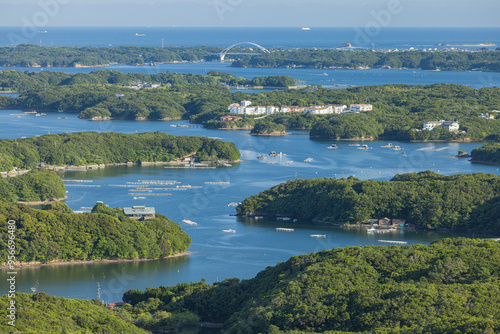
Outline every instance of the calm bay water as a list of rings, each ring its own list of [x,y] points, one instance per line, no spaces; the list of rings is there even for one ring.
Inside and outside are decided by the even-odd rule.
[[[483,172],[499,174],[498,167],[472,164],[466,160],[450,157],[460,150],[471,151],[481,143],[414,143],[392,142],[403,147],[408,156],[402,157],[400,152],[382,148],[387,142],[369,142],[370,150],[357,150],[344,142],[336,142],[342,148],[338,150],[325,149],[333,141],[311,141],[306,131],[292,131],[292,135],[277,138],[273,137],[250,136],[247,131],[208,130],[200,127],[171,127],[172,124],[189,124],[185,122],[138,122],[121,120],[102,122],[80,120],[74,115],[66,115],[68,120],[56,119],[62,114],[50,113],[43,117],[26,116],[18,117],[11,115],[20,112],[4,110],[0,112],[0,122],[6,130],[1,133],[1,138],[15,138],[69,131],[111,131],[129,133],[152,131],[161,131],[175,135],[190,135],[215,137],[234,142],[241,151],[243,162],[232,167],[208,170],[170,169],[159,167],[115,167],[85,172],[61,172],[63,179],[90,180],[100,188],[69,187],[66,203],[74,210],[91,207],[100,199],[111,207],[141,205],[154,206],[158,212],[178,222],[185,218],[197,222],[198,226],[181,225],[192,238],[191,255],[181,258],[142,262],[48,266],[19,269],[18,291],[28,292],[34,286],[50,294],[74,298],[94,298],[97,294],[97,281],[101,284],[101,294],[106,301],[118,301],[127,289],[198,281],[204,278],[210,283],[231,277],[250,278],[266,267],[286,260],[291,256],[349,245],[382,244],[377,241],[381,236],[367,234],[365,230],[347,230],[338,228],[307,225],[294,226],[295,232],[277,232],[274,228],[285,226],[281,222],[234,218],[235,210],[228,203],[241,201],[246,197],[293,178],[346,177],[353,175],[361,179],[387,180],[399,173],[431,170],[444,174]],[[170,196],[129,195],[129,189],[109,185],[125,185],[140,180],[175,180],[184,185],[203,186],[183,191],[172,191]],[[384,235],[383,239],[404,240],[410,243],[428,243],[450,235],[437,232],[398,232]],[[259,154],[266,154],[271,150],[287,153],[281,158],[255,159]],[[325,239],[310,238],[310,234],[327,234]],[[209,185],[204,182],[231,182],[223,185]],[[235,229],[236,233],[222,233],[223,229]],[[303,162],[308,157],[314,158],[311,162]],[[139,196],[147,199],[133,199]],[[158,190],[153,193],[166,193]]]
[[[0,46],[8,46],[19,42],[48,46],[161,46],[163,41],[164,46],[198,46],[202,45],[226,47],[241,42],[253,42],[268,48],[335,48],[346,42],[351,42],[354,46],[363,47],[371,47],[372,42],[377,49],[407,49],[411,47],[418,48],[439,48],[438,43],[459,44],[468,44],[489,42],[500,45],[500,28],[382,28],[378,34],[368,39],[363,36],[363,29],[353,28],[312,28],[308,32],[297,28],[191,28],[169,27],[160,28],[136,27],[105,28],[59,27],[48,27],[41,29],[39,33],[33,33],[29,30],[13,27],[0,27]]]
[[[299,69],[269,68],[239,68],[231,67],[231,62],[200,62],[198,63],[163,64],[156,66],[142,66],[116,65],[98,69],[94,68],[40,68],[4,67],[3,70],[11,70],[37,72],[44,71],[52,71],[72,73],[89,73],[93,71],[107,69],[120,71],[126,73],[138,73],[155,74],[168,71],[182,73],[190,73],[203,75],[211,71],[216,71],[234,74],[235,76],[251,79],[259,76],[282,75],[290,76],[295,79],[305,80],[307,84],[315,84],[322,85],[327,88],[340,88],[334,85],[368,86],[367,85],[400,84],[428,85],[438,83],[444,83],[465,85],[476,88],[500,86],[500,73],[496,72],[434,71],[394,69],[346,70]]]

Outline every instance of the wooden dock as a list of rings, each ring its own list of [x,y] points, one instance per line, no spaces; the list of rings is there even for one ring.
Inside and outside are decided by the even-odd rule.
[[[387,240],[376,240],[379,242],[383,243],[398,244],[403,245],[408,243],[405,241],[388,240]]]

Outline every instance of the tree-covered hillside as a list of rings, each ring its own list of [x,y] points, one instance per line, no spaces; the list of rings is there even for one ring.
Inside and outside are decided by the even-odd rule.
[[[109,208],[101,203],[96,204],[91,213],[75,214],[63,203],[48,206],[46,210],[37,210],[21,204],[14,204],[0,203],[0,263],[6,263],[8,255],[7,250],[8,233],[7,222],[13,219],[16,223],[16,260],[22,262],[31,262],[35,261],[48,262],[55,260],[62,260],[66,261],[132,258],[136,259],[147,258],[157,258],[176,254],[187,250],[191,242],[189,237],[178,224],[157,213],[156,218],[143,221],[139,221],[126,217],[120,208],[115,209]]]
[[[490,143],[482,146],[482,147],[472,150],[471,155],[472,159],[470,160],[473,162],[500,164],[500,143]]]
[[[145,334],[149,332],[140,329],[123,319],[115,312],[104,307],[96,300],[91,301],[87,300],[71,299],[50,296],[45,293],[41,292],[35,294],[17,293],[15,298],[16,314],[17,318],[15,322],[15,327],[10,326],[6,323],[11,320],[7,317],[11,299],[6,295],[0,297],[0,315],[3,319],[0,323],[0,332],[7,334],[25,333],[34,334],[76,333],[83,334],[97,333],[136,334]]]
[[[310,220],[316,219],[337,224],[362,222],[371,219],[392,218],[405,219],[407,223],[418,228],[435,229],[443,228],[456,230],[471,231],[478,233],[500,233],[500,176],[481,173],[445,176],[429,171],[423,172],[397,175],[390,181],[376,181],[370,180],[362,181],[353,177],[345,179],[305,179],[291,180],[273,187],[256,195],[246,198],[237,209],[240,215],[267,215],[271,216],[282,215]]]
[[[491,71],[496,72],[500,71],[500,52],[496,51],[463,52],[455,51],[423,51],[419,50],[390,52],[366,50],[344,50],[322,49],[297,49],[293,50],[279,50],[269,53],[257,55],[234,62],[231,66],[238,67],[253,67],[318,68],[322,69],[331,68],[397,68],[405,68],[431,70],[444,70],[455,71],[460,70]]]
[[[9,47],[0,47],[0,66],[10,66],[31,67],[35,66],[48,67],[71,67],[92,66],[109,65],[113,63],[137,65],[161,62],[199,61],[213,53],[221,52],[223,48],[219,47],[208,47],[204,46],[192,47],[139,47],[131,46],[109,47],[55,47],[32,45],[18,45]]]
[[[291,77],[282,76],[257,77],[252,80],[240,77],[237,77],[232,74],[213,71],[209,72],[205,75],[199,75],[165,72],[155,74],[135,73],[125,73],[115,70],[96,70],[89,73],[70,73],[50,71],[33,72],[25,71],[4,70],[0,72],[0,90],[9,91],[24,91],[36,89],[45,89],[52,86],[111,84],[126,87],[130,87],[138,83],[169,85],[202,85],[217,86],[223,84],[231,86],[266,86],[281,87],[294,86],[294,81]]]
[[[55,172],[43,169],[37,169],[18,176],[5,178],[0,177],[0,201],[13,202],[37,202],[49,200],[60,199],[65,197],[65,187],[61,179]]]
[[[168,162],[187,155],[193,155],[203,160],[239,160],[240,152],[233,143],[201,137],[172,136],[161,132],[132,134],[114,133],[80,132],[82,133],[70,133],[46,135],[12,140],[4,139],[0,140],[0,171],[10,171],[14,167],[29,169],[37,167],[40,162],[50,165],[60,166],[65,165],[87,165],[113,163],[140,162]]]
[[[224,322],[224,333],[357,333],[468,333],[472,334],[495,333],[500,329],[500,243],[492,240],[486,240],[457,238],[441,240],[430,245],[346,247],[293,257],[288,261],[266,269],[250,280],[229,279],[211,286],[203,282],[166,287],[149,288],[144,291],[131,290],[124,295],[123,300],[134,306],[127,309],[133,316],[152,319],[162,312],[191,312],[200,317],[202,321]]]

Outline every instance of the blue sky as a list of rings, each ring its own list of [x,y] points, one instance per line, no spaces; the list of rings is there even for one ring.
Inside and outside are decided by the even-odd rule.
[[[29,21],[38,26],[131,26],[240,27],[361,27],[376,23],[383,26],[394,27],[500,27],[500,0],[314,0],[0,0],[0,26],[23,26]]]

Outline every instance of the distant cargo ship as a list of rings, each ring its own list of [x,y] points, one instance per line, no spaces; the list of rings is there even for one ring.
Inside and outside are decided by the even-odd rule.
[[[308,30],[312,30],[308,27],[303,27],[300,29],[308,31]]]

